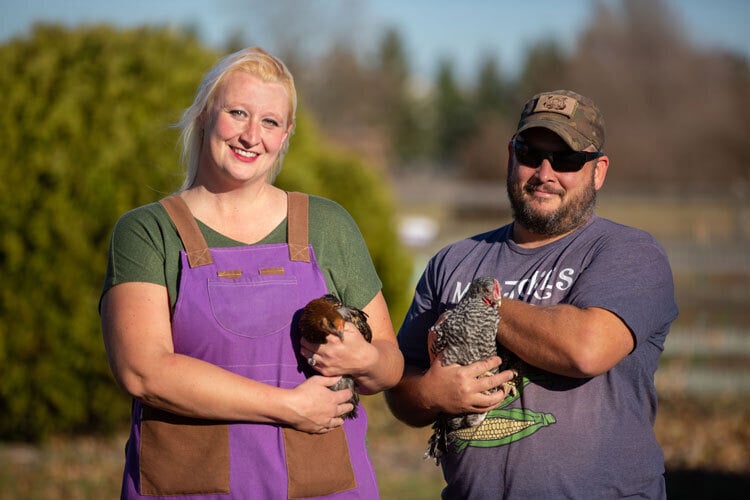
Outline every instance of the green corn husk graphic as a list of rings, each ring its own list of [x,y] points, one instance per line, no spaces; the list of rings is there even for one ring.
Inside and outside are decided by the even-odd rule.
[[[532,410],[516,408],[512,409],[497,409],[490,411],[484,421],[477,426],[457,430],[449,434],[448,441],[452,443],[455,452],[460,452],[468,446],[481,447],[493,447],[505,445],[531,435],[541,428],[556,423],[555,417],[549,413],[540,413]]]

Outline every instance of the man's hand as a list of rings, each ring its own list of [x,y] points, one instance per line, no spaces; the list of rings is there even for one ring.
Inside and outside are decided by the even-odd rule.
[[[505,399],[506,393],[501,386],[513,378],[516,374],[510,370],[487,376],[490,370],[501,365],[501,359],[497,356],[476,362],[466,366],[454,365],[443,366],[441,354],[433,359],[429,369],[425,372],[423,381],[425,388],[433,395],[431,399],[432,409],[446,414],[481,413],[486,412],[496,407]],[[495,388],[499,389],[495,392],[488,392]]]

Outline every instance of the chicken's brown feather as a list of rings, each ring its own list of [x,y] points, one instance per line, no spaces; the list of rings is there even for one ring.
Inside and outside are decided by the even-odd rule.
[[[367,342],[371,342],[372,334],[371,329],[367,321],[367,314],[361,310],[344,304],[331,293],[311,301],[304,307],[299,318],[298,327],[301,336],[312,343],[321,344],[327,343],[326,336],[335,335],[343,340],[343,330],[346,322],[352,322]],[[338,383],[331,387],[332,390],[351,389],[353,394],[350,402],[355,406],[352,411],[344,415],[344,418],[354,418],[357,414],[357,407],[359,400],[359,394],[354,379],[349,375],[343,375]]]

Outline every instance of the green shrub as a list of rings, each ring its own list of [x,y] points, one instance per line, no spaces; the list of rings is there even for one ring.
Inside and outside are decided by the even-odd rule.
[[[395,203],[385,181],[359,158],[325,144],[309,121],[303,115],[298,117],[297,131],[291,140],[291,146],[276,184],[284,189],[303,191],[335,200],[347,209],[356,221],[366,241],[374,263],[383,282],[383,289],[395,328],[399,327],[409,305],[413,292],[410,281],[411,259],[397,238],[396,221],[394,209]]]
[[[104,26],[75,29],[39,25],[28,38],[18,38],[0,46],[0,93],[4,99],[0,120],[4,136],[0,150],[0,169],[4,181],[0,186],[0,274],[4,282],[0,304],[0,440],[40,440],[52,434],[112,431],[127,420],[129,401],[115,385],[108,368],[99,327],[98,304],[110,232],[119,215],[133,207],[156,200],[178,188],[183,172],[178,165],[177,131],[170,127],[189,103],[204,72],[217,61],[220,55],[203,48],[193,36],[167,29],[139,29],[123,31]],[[382,182],[350,155],[326,153],[327,147],[319,142],[306,142],[305,136],[314,134],[312,123],[303,122],[293,140],[284,179],[290,184],[298,177],[295,189],[327,195],[348,208],[361,225],[384,283],[387,298],[402,312],[409,265],[394,236],[392,206]]]

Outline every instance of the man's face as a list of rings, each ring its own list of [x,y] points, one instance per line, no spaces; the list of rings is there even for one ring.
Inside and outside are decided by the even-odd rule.
[[[507,180],[507,189],[515,221],[531,233],[552,237],[564,235],[578,228],[590,218],[596,203],[596,193],[603,183],[608,161],[605,157],[587,162],[578,172],[556,172],[549,160],[545,158],[538,167],[523,164],[518,160],[511,147]],[[571,150],[558,135],[547,129],[541,128],[533,128],[522,132],[522,140],[530,147],[538,150],[554,152]]]

